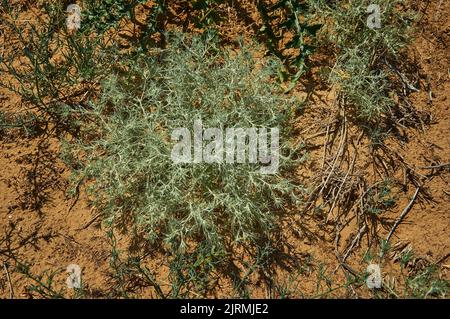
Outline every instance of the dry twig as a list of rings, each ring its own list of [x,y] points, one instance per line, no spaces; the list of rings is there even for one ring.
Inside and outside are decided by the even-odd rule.
[[[399,217],[396,221],[394,225],[391,230],[386,239],[386,242],[388,242],[396,229],[410,210],[412,207],[415,201],[420,190],[420,187],[417,187],[415,192],[411,200],[407,206],[405,208]]]
[[[6,263],[3,263],[4,268],[7,280],[8,280],[9,290],[9,298],[12,299],[14,298],[14,294],[13,287],[7,265]]]

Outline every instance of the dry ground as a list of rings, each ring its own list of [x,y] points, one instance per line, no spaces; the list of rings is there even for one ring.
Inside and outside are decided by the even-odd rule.
[[[97,212],[92,210],[82,188],[78,199],[66,195],[70,171],[59,158],[60,145],[56,136],[44,134],[29,139],[18,132],[12,131],[0,138],[0,298],[11,295],[11,286],[14,298],[26,298],[32,296],[25,287],[33,282],[15,271],[10,258],[12,254],[31,265],[32,272],[38,274],[47,271],[59,271],[55,278],[56,283],[63,286],[67,275],[63,272],[70,263],[81,265],[83,272],[83,280],[92,296],[105,297],[111,285],[110,264],[111,247],[99,219],[95,219]],[[409,58],[417,64],[417,77],[421,91],[413,94],[412,101],[415,108],[427,114],[429,121],[420,127],[399,129],[398,136],[390,138],[387,145],[404,163],[387,167],[393,179],[405,180],[404,185],[394,187],[397,200],[396,205],[384,213],[382,219],[369,223],[371,228],[368,234],[386,238],[396,219],[411,200],[417,185],[406,176],[405,167],[416,172],[421,190],[411,209],[395,231],[390,241],[394,249],[389,257],[382,259],[381,264],[384,278],[395,278],[400,286],[403,272],[394,254],[410,245],[415,256],[407,271],[437,262],[441,277],[449,280],[450,226],[450,172],[448,166],[433,168],[431,166],[449,162],[450,141],[449,136],[450,114],[449,110],[450,68],[448,47],[450,26],[448,18],[450,2],[435,0],[428,5],[418,4],[423,13],[414,43],[409,48]],[[341,267],[337,256],[345,254],[359,230],[349,210],[348,224],[342,224],[340,236],[336,239],[333,221],[340,212],[336,209],[318,213],[322,199],[317,197],[316,207],[283,221],[285,232],[280,234],[281,248],[285,253],[296,257],[297,264],[287,260],[279,263],[271,275],[281,282],[299,283],[292,297],[312,296],[325,290],[316,287],[321,273],[329,279],[334,289],[344,284],[347,271]],[[312,185],[335,152],[336,143],[330,146],[324,157],[324,144],[330,136],[340,110],[335,102],[334,87],[315,85],[311,90],[311,80],[295,87],[295,94],[303,96],[310,92],[306,111],[298,117],[299,138],[305,142],[310,153],[309,160],[297,171],[306,185]],[[373,153],[367,140],[353,124],[349,122],[347,137],[354,147],[348,150],[347,157],[351,159],[357,154],[352,174],[354,182],[360,175],[375,181],[378,175]],[[345,263],[352,269],[361,272],[367,267],[362,257],[368,248],[377,253],[379,248],[377,243],[370,242],[369,235],[364,235],[349,253]],[[256,272],[249,278],[252,284],[252,297],[279,296],[264,280],[264,274]],[[0,88],[0,110],[4,112],[21,112],[25,107],[19,97]],[[168,267],[163,255],[155,253],[148,260],[148,265],[159,274],[164,283]],[[337,289],[325,296],[332,297],[372,296],[368,289],[356,286],[351,289]],[[215,296],[231,296],[233,292],[229,278],[220,278]],[[223,27],[222,31],[232,38],[242,30],[242,23],[236,13],[236,22]],[[143,248],[130,245],[126,234],[118,234],[124,254],[129,250],[135,251]],[[244,253],[236,253],[234,263],[238,269],[243,269]],[[155,297],[153,288],[145,287],[139,291],[143,297]],[[302,269],[301,275],[291,277]],[[254,32],[248,27],[248,36]]]

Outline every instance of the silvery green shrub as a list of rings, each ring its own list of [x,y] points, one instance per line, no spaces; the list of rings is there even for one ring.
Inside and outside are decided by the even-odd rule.
[[[291,210],[297,203],[301,187],[295,177],[295,167],[301,159],[301,151],[292,141],[292,112],[299,108],[299,101],[282,94],[271,76],[279,65],[273,60],[254,60],[249,49],[244,47],[237,50],[220,49],[212,37],[206,36],[189,38],[173,34],[167,48],[136,60],[122,73],[113,72],[104,83],[102,95],[82,112],[87,119],[79,139],[70,142],[70,150],[83,164],[77,172],[78,176],[88,182],[95,205],[105,212],[107,222],[133,224],[154,244],[163,244],[174,252],[184,251],[199,242],[221,250],[225,242],[240,243],[254,243],[266,240],[277,225],[277,216]],[[280,164],[276,174],[260,174],[261,163],[195,163],[175,164],[170,157],[175,142],[171,139],[171,131],[178,127],[192,128],[195,119],[201,119],[204,127],[228,128],[233,127],[280,128]]]

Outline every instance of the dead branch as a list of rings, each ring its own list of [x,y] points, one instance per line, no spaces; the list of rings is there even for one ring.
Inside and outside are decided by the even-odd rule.
[[[391,230],[386,239],[386,242],[388,242],[396,229],[401,222],[408,213],[412,207],[415,201],[420,190],[420,187],[417,187],[415,192],[411,200],[407,206],[405,208],[399,217],[396,221],[394,225]]]
[[[14,299],[14,292],[12,283],[11,278],[9,273],[8,268],[6,263],[3,263],[4,268],[6,276],[8,282],[9,290],[9,297],[10,299]]]

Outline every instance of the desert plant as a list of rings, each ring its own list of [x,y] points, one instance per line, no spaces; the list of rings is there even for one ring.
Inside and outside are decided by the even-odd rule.
[[[106,33],[117,29],[121,20],[133,15],[132,11],[139,1],[124,1],[114,2],[113,8],[106,10],[111,1],[97,1],[89,2],[83,7],[81,29],[76,32],[70,32],[65,25],[66,17],[66,8],[62,2],[51,1],[38,4],[38,11],[31,13],[32,19],[24,20],[20,18],[21,11],[15,7],[4,5],[0,10],[3,31],[7,34],[12,45],[8,50],[3,50],[0,59],[0,87],[6,88],[20,96],[30,109],[35,109],[50,122],[60,124],[68,131],[75,131],[77,122],[72,119],[72,110],[82,104],[95,94],[99,84],[112,67],[120,67],[120,61],[129,61],[132,57],[123,58],[130,52],[120,52],[118,43],[114,37],[114,32]]]
[[[395,65],[400,50],[409,43],[414,20],[414,15],[403,7],[405,1],[401,0],[392,1],[388,0],[363,0],[332,2],[321,0],[310,1],[312,6],[321,20],[333,22],[327,24],[328,29],[326,35],[330,41],[330,45],[334,46],[336,62],[330,74],[330,81],[338,85],[340,91],[344,94],[347,104],[356,107],[358,116],[366,120],[377,119],[395,105],[392,95],[395,91],[391,81],[392,71],[389,66]],[[369,15],[367,11],[370,5],[379,5],[380,11],[381,27],[377,29],[369,27],[367,23]]]
[[[290,115],[298,106],[294,99],[278,94],[279,89],[270,79],[277,62],[271,60],[259,66],[252,58],[251,52],[244,48],[238,53],[220,50],[207,33],[203,38],[196,37],[174,36],[168,48],[149,57],[144,57],[125,74],[113,74],[104,83],[101,98],[83,112],[90,120],[83,129],[79,139],[70,143],[72,153],[78,153],[84,168],[77,171],[79,178],[92,179],[91,189],[95,195],[95,205],[106,213],[106,219],[113,224],[131,222],[138,225],[152,243],[165,243],[171,252],[178,254],[191,253],[198,247],[205,254],[205,246],[210,250],[209,259],[227,253],[227,244],[267,242],[276,224],[276,216],[298,202],[298,193],[301,187],[292,175],[291,168],[300,159],[297,148],[290,141],[291,132]],[[202,119],[204,127],[280,127],[281,156],[278,174],[266,175],[260,173],[260,164],[246,163],[237,164],[219,163],[173,164],[171,153],[174,142],[170,140],[171,130],[181,127],[192,128],[195,119]]]
[[[292,89],[296,83],[305,73],[309,66],[309,59],[315,49],[316,43],[316,34],[323,25],[313,22],[310,18],[310,7],[308,1],[279,0],[269,4],[262,0],[257,1],[257,7],[263,22],[263,24],[260,30],[267,38],[266,44],[269,50],[283,61],[286,67],[281,73],[283,81],[288,79],[292,82],[288,89]],[[289,49],[295,49],[295,54],[285,54],[282,52]],[[285,44],[286,34],[291,34],[291,39]]]

